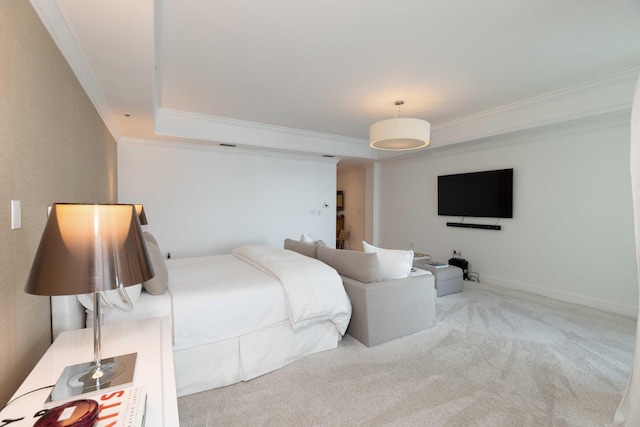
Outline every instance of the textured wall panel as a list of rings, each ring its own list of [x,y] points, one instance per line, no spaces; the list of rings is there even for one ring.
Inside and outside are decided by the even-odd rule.
[[[24,293],[23,288],[46,221],[47,206],[57,202],[115,202],[117,189],[116,174],[116,145],[73,73],[29,3],[22,0],[3,0],[0,4],[0,80],[0,336],[4,350],[0,356],[0,405],[10,397],[50,344],[50,319],[49,298]],[[9,204],[11,199],[21,200],[22,229],[10,230]]]

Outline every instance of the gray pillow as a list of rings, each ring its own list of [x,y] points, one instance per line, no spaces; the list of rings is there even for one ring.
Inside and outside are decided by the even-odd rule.
[[[155,274],[153,278],[147,281],[143,282],[143,287],[148,294],[155,295],[160,295],[165,293],[168,285],[168,271],[160,250],[156,244],[147,240],[146,242],[150,260]]]
[[[313,258],[317,258],[317,251],[318,245],[315,243],[308,243],[300,241],[289,239],[285,239],[284,244],[284,249],[288,249],[309,257]]]
[[[367,253],[351,250],[342,250],[329,248],[325,246],[319,246],[317,249],[317,258],[321,261],[335,269],[339,274],[364,283],[369,283],[382,281],[379,262],[376,253]]]

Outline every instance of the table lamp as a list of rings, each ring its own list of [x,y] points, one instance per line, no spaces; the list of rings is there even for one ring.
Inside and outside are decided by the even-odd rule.
[[[48,296],[93,293],[93,325],[94,361],[66,367],[50,396],[51,401],[132,382],[135,365],[136,353],[104,359],[101,355],[101,335],[100,292],[126,287],[151,279],[154,274],[144,240],[138,214],[134,205],[116,204],[53,204],[24,291],[31,294]]]

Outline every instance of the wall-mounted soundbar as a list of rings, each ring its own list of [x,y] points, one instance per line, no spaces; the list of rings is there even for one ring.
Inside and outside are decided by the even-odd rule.
[[[492,225],[478,224],[464,223],[460,223],[448,222],[446,225],[450,227],[472,228],[484,229],[489,230],[501,230],[501,226],[499,225]]]

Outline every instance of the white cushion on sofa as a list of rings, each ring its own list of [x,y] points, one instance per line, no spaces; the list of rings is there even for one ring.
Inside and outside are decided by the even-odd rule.
[[[399,250],[378,248],[363,241],[363,249],[365,253],[376,253],[379,261],[382,278],[386,280],[404,278],[409,276],[412,267],[414,254],[413,250]]]

